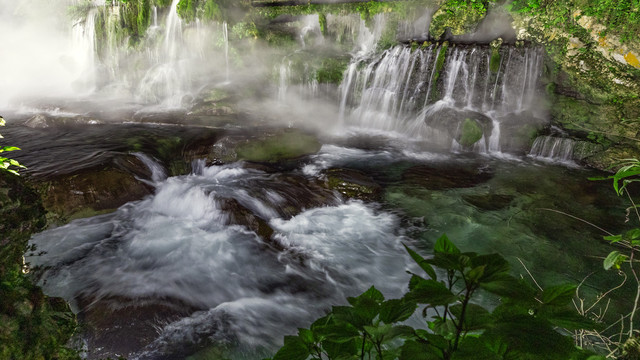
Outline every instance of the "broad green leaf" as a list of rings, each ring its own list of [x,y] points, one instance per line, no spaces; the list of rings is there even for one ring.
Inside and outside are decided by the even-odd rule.
[[[466,273],[466,276],[467,280],[473,283],[477,283],[480,280],[484,273],[486,265],[482,265],[474,268],[470,270]]]
[[[407,341],[402,345],[401,351],[400,360],[441,360],[443,357],[442,351],[434,347],[427,344],[421,342],[411,341]]]
[[[524,315],[520,315],[501,319],[490,328],[486,330],[480,337],[481,341],[489,342],[498,340],[506,344],[509,352],[513,351],[532,356],[539,359],[552,360],[565,360],[569,358],[574,349],[573,340],[571,337],[565,336],[556,331],[549,322],[534,316]]]
[[[595,322],[585,317],[580,315],[572,308],[563,308],[559,309],[556,307],[544,307],[539,310],[537,316],[546,319],[552,324],[568,330],[573,330],[586,329],[590,330],[602,328],[602,325]]]
[[[299,328],[298,331],[298,336],[303,342],[307,344],[311,344],[315,343],[314,332],[308,329]]]
[[[390,324],[382,324],[384,325],[376,326],[364,326],[364,330],[370,335],[370,337],[376,341],[383,339],[391,330],[393,326]]]
[[[344,322],[336,322],[336,323],[316,328],[315,332],[323,338],[329,341],[340,343],[345,342],[357,337],[360,337],[360,333],[356,327],[352,324]]]
[[[625,239],[626,240],[631,242],[631,241],[640,239],[640,228],[635,228],[626,232],[624,237]]]
[[[392,341],[397,338],[403,338],[407,339],[414,338],[415,333],[413,328],[409,326],[403,325],[398,325],[392,327],[390,331],[385,335],[384,342]]]
[[[492,321],[492,317],[490,313],[484,307],[475,304],[469,303],[467,307],[463,321],[463,329],[470,331],[478,330],[483,329],[491,325]],[[462,311],[462,304],[455,304],[450,307],[451,313],[458,319],[460,319]]]
[[[21,150],[20,148],[13,146],[6,146],[2,147],[2,150],[5,151],[14,151]]]
[[[482,277],[480,278],[480,282],[489,282],[493,280],[501,277],[504,275],[510,275],[510,265],[501,255],[497,254],[488,254],[486,255],[481,255],[477,256],[472,259],[472,266],[476,267],[484,265],[485,266]]]
[[[380,320],[387,324],[403,321],[409,318],[415,311],[417,307],[417,302],[411,301],[404,299],[392,299],[382,303],[379,314],[380,316]]]
[[[461,264],[460,254],[435,253],[433,257],[429,259],[426,259],[426,262],[439,268],[447,270],[461,270],[464,268]]]
[[[488,344],[478,338],[466,336],[462,339],[457,350],[452,355],[451,360],[467,360],[471,359],[476,360],[501,360],[504,358],[492,351]]]
[[[433,280],[427,280],[413,275],[410,282],[410,291],[405,296],[406,299],[410,301],[414,301],[420,304],[429,304],[433,306],[450,304],[458,300],[458,297],[453,294],[443,283]]]
[[[608,270],[612,268],[620,269],[621,264],[622,264],[626,261],[628,257],[619,253],[618,251],[612,251],[605,259],[603,263],[604,269]]]
[[[285,336],[284,341],[284,346],[274,355],[273,360],[305,360],[310,355],[308,349],[300,338],[296,336]]]
[[[569,304],[575,293],[577,286],[572,284],[564,284],[544,289],[542,296],[542,301],[544,304],[557,306]]]
[[[348,300],[350,304],[354,305],[354,301],[356,303],[360,301],[365,299],[369,299],[374,301],[378,303],[384,301],[384,297],[382,293],[373,286],[366,291],[357,297],[346,299]]]
[[[323,349],[325,350],[331,359],[350,359],[357,355],[360,349],[361,343],[361,339],[352,339],[346,342],[336,343],[338,342],[324,341],[322,344]]]
[[[420,338],[426,340],[432,345],[440,349],[445,350],[449,348],[450,344],[449,340],[445,339],[443,336],[434,334],[425,330],[421,329],[416,329],[415,332]]]
[[[446,235],[447,234],[443,234],[436,242],[435,246],[434,247],[434,253],[459,254],[460,250],[450,241]]]
[[[429,275],[432,279],[437,280],[437,275],[435,271],[431,265],[421,256],[416,252],[405,245],[403,243],[403,245],[414,261]]]
[[[457,329],[454,323],[451,319],[447,319],[446,321],[441,318],[437,318],[437,319],[433,321],[428,323],[429,328],[437,335],[441,336],[448,340],[454,340]]]
[[[528,284],[509,275],[503,274],[499,274],[492,277],[491,281],[483,282],[480,283],[480,287],[487,291],[502,297],[510,298],[515,300],[526,301],[533,299],[535,293]]]
[[[366,325],[370,325],[378,313],[378,305],[370,300],[368,305],[366,305],[361,303],[359,308],[357,309],[353,307],[345,306],[334,306],[332,309],[333,316],[337,323],[346,323],[351,324],[360,330]],[[315,333],[320,333],[320,331],[314,328]]]

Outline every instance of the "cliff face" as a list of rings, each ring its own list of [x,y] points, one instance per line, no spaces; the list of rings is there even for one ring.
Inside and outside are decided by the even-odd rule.
[[[640,156],[640,63],[638,59],[640,52],[640,43],[635,39],[626,39],[591,16],[584,15],[580,9],[569,9],[561,20],[556,20],[553,10],[535,15],[513,13],[513,24],[519,39],[532,41],[545,45],[548,55],[546,74],[547,89],[550,101],[551,124],[566,130],[572,137],[599,145],[598,150],[583,157],[586,163],[597,168],[606,168],[621,159]]]

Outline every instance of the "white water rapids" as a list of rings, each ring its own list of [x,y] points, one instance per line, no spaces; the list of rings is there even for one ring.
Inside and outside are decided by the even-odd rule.
[[[84,304],[89,300],[95,305],[102,299],[122,299],[141,304],[159,299],[179,307],[194,309],[190,315],[175,321],[157,319],[158,337],[141,351],[129,354],[129,358],[154,358],[183,343],[196,343],[201,339],[224,345],[231,339],[238,342],[243,352],[267,351],[280,342],[282,337],[318,317],[331,306],[345,301],[345,297],[358,294],[373,284],[389,296],[400,297],[408,279],[405,269],[409,263],[397,232],[398,219],[393,215],[356,201],[338,202],[333,206],[309,209],[291,218],[278,217],[278,204],[289,201],[287,193],[257,186],[256,182],[269,181],[269,174],[235,165],[198,167],[195,174],[164,179],[156,175],[156,194],[140,201],[126,204],[114,213],[75,221],[67,225],[38,234],[31,240],[40,255],[28,257],[27,261],[44,269],[43,286],[48,294]],[[232,198],[268,222],[275,232],[273,239],[286,250],[275,252],[255,233],[244,226],[226,225],[229,214],[222,209],[220,199]],[[141,321],[132,315],[131,322]]]

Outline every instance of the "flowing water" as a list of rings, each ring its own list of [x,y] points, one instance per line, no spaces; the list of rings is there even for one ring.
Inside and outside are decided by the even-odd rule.
[[[598,230],[559,212],[563,212],[617,232],[624,230],[624,204],[605,183],[585,180],[598,172],[555,164],[537,158],[571,158],[567,139],[544,137],[537,139],[528,157],[529,143],[514,140],[520,127],[547,122],[540,89],[543,53],[539,48],[504,46],[497,51],[486,45],[427,46],[415,49],[402,45],[375,52],[387,20],[380,14],[368,25],[357,16],[327,15],[327,37],[320,30],[317,15],[299,20],[299,48],[292,53],[273,52],[273,61],[255,61],[256,52],[239,59],[227,24],[184,23],[177,17],[176,0],[164,11],[154,8],[151,25],[138,52],[122,45],[116,34],[107,32],[103,47],[93,56],[92,22],[117,22],[118,7],[92,8],[85,19],[55,39],[66,38],[62,47],[83,63],[98,63],[58,80],[63,91],[43,106],[17,99],[27,95],[42,96],[31,83],[0,99],[9,124],[2,132],[8,143],[21,145],[14,157],[29,166],[24,174],[41,183],[111,167],[132,173],[152,194],[127,203],[110,213],[79,219],[34,235],[26,258],[46,293],[69,300],[82,325],[79,335],[91,360],[123,355],[130,359],[220,358],[256,359],[271,355],[287,335],[375,284],[387,297],[400,297],[406,289],[410,271],[416,268],[404,250],[404,243],[428,255],[436,239],[445,233],[464,250],[502,253],[514,266],[514,274],[526,274],[519,261],[545,286],[567,281],[576,283],[601,266],[599,258],[609,251]],[[322,146],[318,153],[275,163],[256,163],[210,158],[211,152],[233,150],[226,140],[239,138],[243,144],[275,131],[264,119],[277,108],[281,124],[317,129]],[[294,69],[292,57],[324,49],[339,32],[351,57],[340,85],[319,85],[312,66]],[[216,122],[216,116],[200,117],[191,113],[199,93],[214,88],[230,91],[224,99],[239,109],[230,122]],[[335,173],[358,179],[373,188],[371,197],[349,198],[329,185]],[[611,284],[613,275],[599,270],[584,283],[592,296]],[[404,36],[425,36],[432,10],[414,22],[401,25]],[[462,142],[464,124],[470,122],[482,131],[479,140],[470,145]],[[238,59],[249,63],[240,72],[235,67]],[[258,80],[270,75],[269,87]],[[90,98],[75,98],[93,89]],[[73,91],[68,79],[79,80]],[[44,36],[41,30],[23,35]],[[143,113],[153,111],[156,117],[145,118]],[[135,171],[121,164],[138,164]],[[0,0],[3,10],[10,4]]]

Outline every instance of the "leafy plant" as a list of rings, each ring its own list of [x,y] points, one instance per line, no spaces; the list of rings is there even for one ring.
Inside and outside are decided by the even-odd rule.
[[[373,287],[357,297],[348,298],[349,306],[334,306],[327,315],[317,320],[307,329],[299,329],[297,336],[285,336],[284,345],[274,356],[272,360],[339,359],[399,359],[403,360],[436,359],[602,359],[574,346],[572,339],[558,329],[572,330],[595,327],[594,323],[578,315],[568,306],[577,287],[573,285],[561,285],[538,291],[510,274],[510,266],[500,254],[481,255],[461,251],[444,235],[436,241],[433,258],[425,258],[407,247],[407,252],[428,277],[412,273],[408,292],[400,299],[385,300],[381,292]],[[498,295],[501,303],[492,311],[474,302],[480,292]],[[413,328],[402,323],[414,314],[418,306],[423,306],[419,314],[426,320],[424,328]]]
[[[640,307],[640,269],[636,258],[640,248],[640,228],[634,228],[622,234],[609,234],[603,238],[620,249],[611,251],[603,261],[604,270],[616,270],[623,279],[621,284],[611,290],[618,289],[624,285],[629,277],[626,271],[630,273],[635,285],[636,294],[628,314],[624,315],[615,325],[620,325],[620,331],[610,336],[595,333],[597,341],[613,355],[627,357],[634,352],[636,357],[630,356],[636,360],[640,354],[640,346],[637,326],[635,322],[635,317]],[[590,180],[613,180],[614,191],[619,195],[627,195],[631,205],[627,210],[627,223],[632,212],[640,223],[640,212],[629,191],[628,185],[640,181],[640,160],[631,158],[625,159],[613,166],[619,167],[615,174],[606,177],[592,178]],[[600,301],[603,297],[597,299],[596,303]]]
[[[13,159],[7,158],[0,155],[0,171],[5,171],[19,176],[18,170],[21,168],[26,168],[17,161]],[[0,146],[0,154],[6,152],[20,150],[20,148],[13,146]],[[0,115],[0,126],[5,126],[5,121]],[[3,137],[0,133],[0,138],[4,138]]]

